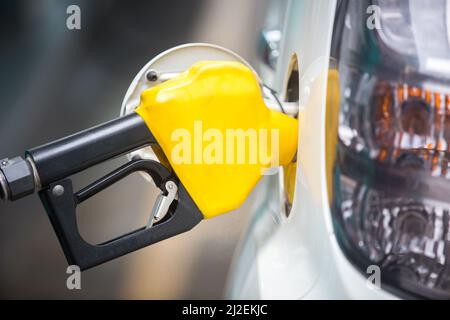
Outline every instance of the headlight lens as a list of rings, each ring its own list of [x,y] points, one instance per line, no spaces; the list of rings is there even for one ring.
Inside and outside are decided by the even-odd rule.
[[[449,1],[443,0],[394,1],[390,0],[366,1],[350,0],[338,11],[331,55],[338,60],[341,96],[338,132],[339,141],[333,171],[333,198],[331,204],[336,232],[340,245],[351,261],[362,269],[374,263],[382,269],[382,285],[417,296],[433,298],[450,298],[450,47],[449,34],[450,20]],[[380,12],[379,29],[367,27],[367,8],[375,4]]]

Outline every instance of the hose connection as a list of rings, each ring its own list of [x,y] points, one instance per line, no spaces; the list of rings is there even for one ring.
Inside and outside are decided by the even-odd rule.
[[[0,199],[5,201],[8,200],[14,201],[35,192],[35,182],[33,169],[29,162],[21,157],[16,157],[11,159],[5,158],[7,159],[0,160]]]

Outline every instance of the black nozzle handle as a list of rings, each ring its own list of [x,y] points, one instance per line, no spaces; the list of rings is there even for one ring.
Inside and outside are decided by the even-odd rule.
[[[42,188],[54,182],[75,174],[95,165],[115,157],[132,151],[145,146],[156,143],[155,139],[144,121],[137,113],[133,113],[108,122],[33,149],[26,151],[27,156],[31,159],[39,178],[39,183]]]

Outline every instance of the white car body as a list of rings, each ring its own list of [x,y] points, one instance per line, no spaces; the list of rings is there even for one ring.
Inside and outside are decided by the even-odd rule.
[[[347,259],[339,246],[333,229],[331,213],[328,201],[325,162],[325,133],[326,91],[332,33],[336,7],[336,1],[326,0],[297,0],[288,2],[285,6],[277,1],[273,1],[272,6],[280,6],[283,12],[278,19],[279,23],[283,21],[280,53],[274,74],[259,69],[262,80],[271,84],[279,93],[286,89],[289,64],[293,55],[297,55],[299,72],[299,131],[298,160],[294,201],[291,213],[287,218],[283,211],[283,187],[279,175],[266,176],[253,193],[250,200],[253,207],[253,216],[245,236],[237,253],[229,279],[227,298],[238,299],[388,299],[396,297],[386,291],[371,285],[367,275],[356,269]]]

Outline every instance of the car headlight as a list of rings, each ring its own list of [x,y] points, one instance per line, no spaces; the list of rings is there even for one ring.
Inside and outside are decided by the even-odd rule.
[[[406,293],[410,296],[432,298],[450,298],[450,46],[450,1],[442,0],[397,1],[389,0],[367,1],[356,0],[343,2],[338,6],[331,55],[336,59],[340,80],[340,95],[338,139],[332,177],[332,209],[334,226],[339,243],[349,260],[364,272],[369,265],[378,265],[381,269],[382,286],[393,291]],[[367,19],[377,14],[378,23],[370,24]]]

